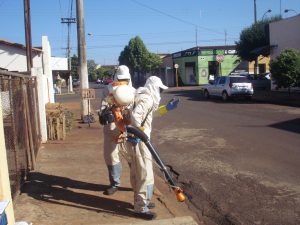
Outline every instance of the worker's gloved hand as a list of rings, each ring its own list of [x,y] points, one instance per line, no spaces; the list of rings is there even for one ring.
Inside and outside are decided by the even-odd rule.
[[[162,115],[163,115],[167,113],[167,112],[176,108],[179,102],[179,99],[172,99],[166,104],[168,105],[163,105],[159,106],[158,110],[161,116]]]
[[[133,144],[137,144],[142,140],[140,138],[133,136],[129,136],[128,138],[127,136],[127,141]]]
[[[167,103],[166,107],[168,111],[172,110],[176,108],[177,108],[178,102],[179,104],[179,99],[174,100],[176,99],[172,99]]]
[[[140,130],[144,132],[145,128],[142,126],[138,127]]]

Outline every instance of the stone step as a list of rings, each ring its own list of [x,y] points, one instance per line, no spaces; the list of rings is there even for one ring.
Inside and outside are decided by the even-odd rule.
[[[185,216],[181,217],[178,217],[166,219],[155,220],[138,222],[128,223],[124,223],[110,224],[113,225],[198,225],[198,223],[190,216]]]

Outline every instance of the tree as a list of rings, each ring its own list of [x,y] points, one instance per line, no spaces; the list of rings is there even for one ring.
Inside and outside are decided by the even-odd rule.
[[[87,60],[88,73],[88,77],[89,81],[94,81],[96,80],[98,76],[97,71],[97,65],[94,60]],[[71,58],[71,76],[72,74],[73,78],[78,79],[79,77],[78,68],[78,64],[79,64],[77,55],[74,54]]]
[[[102,79],[110,77],[112,77],[113,74],[115,69],[114,66],[109,66],[111,67],[103,67],[97,68],[95,72],[96,72],[97,78],[101,78]]]
[[[258,22],[253,24],[249,27],[243,29],[240,35],[240,40],[236,42],[236,46],[237,54],[242,60],[251,61],[255,60],[259,55],[269,56],[269,48],[267,47],[265,49],[265,51],[254,51],[255,49],[262,48],[262,47],[269,46],[269,37],[268,24],[271,22],[276,21],[281,19],[281,16],[276,16],[268,19],[258,21]]]
[[[132,75],[135,72],[139,73],[138,78],[139,79],[141,74],[143,74],[156,70],[162,63],[162,61],[158,55],[149,52],[144,44],[142,40],[139,36],[136,36],[129,41],[128,45],[125,46],[123,51],[120,54],[119,59],[119,63],[123,65],[127,65],[129,68]],[[141,83],[141,82],[142,81],[138,80],[139,85]]]
[[[281,53],[275,60],[271,60],[270,65],[270,70],[272,75],[272,79],[274,79],[276,84],[279,88],[283,87],[285,88],[289,88],[289,92],[290,91],[290,87],[299,87],[300,85],[300,52],[294,49],[286,49],[281,52]]]
[[[89,81],[95,81],[97,78],[97,72],[96,74],[97,65],[94,60],[87,60],[88,74]]]
[[[73,78],[77,79],[79,78],[78,69],[78,63],[79,65],[78,61],[78,57],[74,54],[71,58],[71,74]]]

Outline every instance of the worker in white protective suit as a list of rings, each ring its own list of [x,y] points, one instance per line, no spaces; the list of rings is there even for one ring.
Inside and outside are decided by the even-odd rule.
[[[104,157],[106,165],[107,165],[110,184],[110,187],[104,191],[104,195],[111,195],[115,193],[118,189],[121,183],[120,179],[122,172],[122,166],[119,154],[122,149],[125,153],[124,143],[118,144],[116,142],[116,138],[120,132],[117,128],[114,122],[106,124],[103,129],[104,137]],[[128,67],[124,65],[120,65],[116,71],[114,78],[114,82],[122,82],[127,82],[127,85],[131,87],[131,91],[135,93],[135,89],[132,87],[131,78]],[[116,87],[113,86],[114,83],[110,83],[112,84],[107,85],[103,92],[103,96],[101,104],[101,110],[105,109],[105,107],[109,105],[109,99],[111,95]]]
[[[148,210],[156,206],[151,201],[154,185],[154,178],[152,160],[152,156],[145,144],[137,139],[133,140],[129,138],[128,141],[132,143],[132,146],[129,150],[129,154],[131,159],[130,168],[130,178],[134,193],[134,212],[140,217],[149,220],[153,219],[157,216],[155,213]],[[161,97],[160,94],[163,90],[169,88],[162,83],[161,79],[155,76],[152,76],[147,79],[145,86],[136,90],[134,106],[131,115],[132,125],[139,128],[150,138],[152,128],[151,126],[153,118],[153,112],[158,110]],[[166,112],[173,109],[177,106],[178,101],[171,107],[164,107]]]

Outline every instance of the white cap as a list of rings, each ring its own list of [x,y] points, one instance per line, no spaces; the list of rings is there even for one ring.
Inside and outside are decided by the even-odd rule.
[[[155,76],[152,76],[148,78],[146,82],[145,86],[150,85],[150,84],[156,87],[158,87],[164,89],[168,89],[168,87],[164,85],[159,77]]]
[[[126,79],[131,80],[131,76],[129,72],[129,68],[125,65],[120,65],[117,70],[115,74],[115,78],[118,78],[116,79],[121,80]]]

